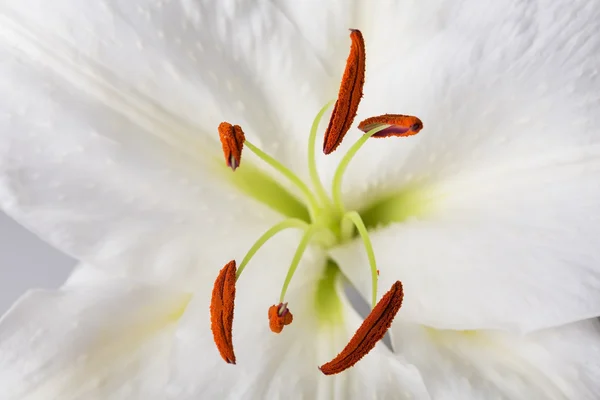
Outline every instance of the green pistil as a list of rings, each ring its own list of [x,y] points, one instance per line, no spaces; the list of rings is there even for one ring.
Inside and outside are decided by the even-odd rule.
[[[260,248],[271,238],[281,231],[290,228],[294,228],[307,229],[310,225],[303,221],[295,218],[290,218],[279,223],[275,225],[265,232],[253,245],[247,253],[238,267],[236,275],[236,279],[238,279],[248,263]]]
[[[244,145],[249,149],[256,154],[259,158],[279,172],[299,188],[305,197],[309,204],[309,212],[312,220],[314,220],[316,213],[319,208],[319,206],[316,200],[310,190],[300,178],[277,160],[255,146],[247,140],[245,140]]]
[[[363,145],[367,142],[367,140],[377,133],[389,127],[391,125],[381,125],[369,131],[361,136],[348,151],[341,160],[336,170],[332,184],[332,194],[334,205],[342,216],[345,212],[344,205],[342,199],[342,194],[341,189],[343,176],[350,162]]]
[[[315,305],[317,316],[320,321],[332,324],[339,323],[342,318],[342,304],[338,296],[336,285],[340,272],[339,268],[335,262],[331,260],[328,260],[322,276],[317,283],[315,294]]]

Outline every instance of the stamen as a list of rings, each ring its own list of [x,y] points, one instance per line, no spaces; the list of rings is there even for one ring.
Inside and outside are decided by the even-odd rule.
[[[280,333],[285,325],[289,325],[293,320],[293,316],[287,307],[287,303],[281,303],[278,305],[274,305],[270,307],[268,311],[269,325],[272,332],[276,333]]]
[[[261,150],[246,139],[245,143],[247,147],[251,151],[266,163],[282,174],[285,177],[300,189],[309,204],[309,212],[311,216],[311,220],[314,220],[317,211],[319,206],[315,198],[309,188],[298,176],[274,158]]]
[[[383,125],[387,125],[389,126],[371,137],[380,138],[393,136],[404,137],[417,134],[423,127],[422,121],[418,117],[395,114],[385,114],[380,116],[371,117],[363,121],[358,125],[358,129],[366,132]]]
[[[336,170],[332,183],[332,195],[335,205],[341,214],[344,215],[345,209],[342,200],[341,186],[342,184],[342,178],[350,162],[355,155],[370,137],[387,128],[389,125],[381,125],[371,130],[359,138],[342,159]]]
[[[219,135],[227,165],[228,165],[234,172],[241,162],[241,155],[245,139],[244,133],[239,125],[233,125],[227,122],[222,122],[218,128]]]
[[[253,245],[245,256],[240,264],[239,268],[236,275],[236,280],[239,278],[247,264],[261,247],[271,238],[281,231],[290,228],[296,228],[307,229],[309,225],[305,222],[299,219],[291,218],[283,221],[275,225],[265,232]]]
[[[228,363],[235,364],[236,360],[233,347],[232,338],[232,329],[234,312],[235,286],[236,263],[233,259],[222,268],[214,284],[210,307],[211,325],[214,341],[221,356]]]
[[[363,92],[365,72],[365,51],[364,40],[359,30],[353,29],[350,35],[352,42],[350,53],[348,57],[337,100],[327,129],[325,133],[323,150],[325,154],[329,154],[337,148],[354,121]]]
[[[351,367],[355,364],[373,349],[378,341],[383,338],[386,332],[389,328],[396,314],[402,305],[403,291],[401,282],[397,281],[387,293],[382,298],[360,326],[345,348],[332,360],[318,368],[326,375],[330,375],[339,373]]]
[[[377,269],[374,250],[366,227],[363,222],[358,212],[352,211],[344,215],[343,221],[351,221],[357,229],[362,239],[369,262],[371,270],[372,288],[372,307],[374,308],[376,305],[377,291],[379,270]]]

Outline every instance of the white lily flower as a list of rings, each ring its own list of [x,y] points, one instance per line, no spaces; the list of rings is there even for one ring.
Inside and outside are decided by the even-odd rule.
[[[581,0],[414,2],[284,2],[134,1],[10,0],[0,6],[0,204],[10,215],[60,249],[85,263],[61,290],[32,292],[23,297],[0,322],[0,398],[10,400],[272,398],[594,399],[600,388],[599,327],[593,318],[600,315],[600,179],[599,46],[600,4]],[[357,121],[386,112],[415,114],[424,121],[424,131],[415,137],[369,140],[352,129],[335,154],[314,158],[314,135],[326,131],[315,115],[336,94],[348,49],[348,28],[360,28],[366,39],[367,77]],[[348,371],[325,377],[317,368],[343,349],[361,321],[340,290],[345,275],[369,302],[379,298],[399,279],[405,287],[404,303],[390,330],[393,351],[380,344]],[[217,271],[233,258],[246,270],[237,283],[233,340],[238,365],[226,365],[215,346],[208,311]],[[243,127],[247,140],[242,163],[225,154],[235,173],[225,166],[216,128],[225,119]],[[279,336],[270,333],[266,316],[270,305],[286,301],[295,319]],[[274,226],[301,228],[272,235],[262,248],[260,237]],[[354,156],[352,141],[367,141]]]

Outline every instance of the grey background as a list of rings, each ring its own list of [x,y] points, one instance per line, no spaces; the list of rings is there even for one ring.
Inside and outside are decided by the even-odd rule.
[[[4,313],[17,298],[30,288],[54,288],[58,286],[64,281],[75,264],[74,260],[56,250],[31,233],[0,211],[0,315]]]

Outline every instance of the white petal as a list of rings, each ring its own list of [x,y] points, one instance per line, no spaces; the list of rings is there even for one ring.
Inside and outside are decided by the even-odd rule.
[[[512,199],[506,199],[507,204],[495,206],[496,215],[485,215],[474,208],[452,217],[413,221],[394,225],[373,233],[371,237],[380,271],[379,288],[382,294],[395,280],[402,280],[405,290],[404,304],[399,318],[443,329],[502,329],[526,331],[549,327],[600,315],[600,273],[592,235],[582,227],[577,231],[573,228],[566,230],[571,222],[565,214],[562,224],[550,225],[551,213],[541,206],[544,192],[539,189],[540,203],[531,204],[531,220],[512,218],[504,208],[512,206]],[[366,298],[370,298],[370,272],[361,242],[355,241],[331,252],[339,265]],[[511,191],[506,195],[519,202],[523,197],[513,196]],[[546,204],[550,203],[551,197],[546,196]]]
[[[202,263],[211,264],[242,255],[257,236],[280,217],[233,189],[221,173],[232,173],[223,166],[221,149],[207,155],[193,135],[188,137],[188,148],[197,154],[184,153],[148,132],[155,128],[167,136],[178,127],[169,124],[141,126],[106,103],[62,81],[47,68],[30,62],[22,63],[22,56],[4,49],[0,54],[0,86],[5,94],[0,101],[3,112],[0,116],[0,203],[10,215],[70,255],[99,266],[121,265],[130,265],[130,271],[143,272],[163,280],[170,275],[185,275]]]
[[[417,365],[433,398],[441,400],[468,399],[502,399],[595,400],[600,390],[600,330],[598,321],[592,320],[523,336],[494,332],[468,332],[438,331],[411,324],[395,324],[392,328],[394,332],[394,348],[410,362]]]
[[[313,117],[330,96],[335,93],[337,82],[331,79],[327,60],[304,37],[307,27],[300,28],[287,10],[288,6],[269,2],[250,4],[239,1],[222,2],[181,0],[150,3],[138,0],[124,3],[116,0],[84,5],[74,0],[59,0],[51,6],[41,0],[29,0],[21,2],[12,2],[1,10],[12,25],[55,53],[72,52],[80,77],[92,71],[100,81],[107,83],[148,106],[155,103],[195,127],[197,135],[212,134],[223,119],[242,125],[250,136],[264,142],[265,148],[291,163],[298,153],[293,138],[306,138]],[[310,28],[315,34],[326,31],[328,19],[312,20]],[[321,3],[314,3],[310,14],[326,11]],[[100,76],[99,69],[108,73]],[[180,133],[173,129],[172,136]]]
[[[560,3],[550,1],[543,7],[531,9],[527,3],[509,1],[501,2],[462,2],[459,9],[442,11],[450,17],[438,36],[399,66],[373,79],[397,89],[382,97],[387,108],[378,112],[401,112],[421,116],[426,127],[417,137],[371,142],[348,173],[347,204],[360,208],[383,195],[400,191],[423,193],[419,200],[427,209],[415,219],[385,230],[373,237],[384,282],[402,279],[407,286],[405,317],[433,326],[449,328],[502,328],[526,330],[543,328],[600,315],[600,253],[595,239],[600,233],[600,123],[597,94],[600,89],[600,81],[594,71],[599,61],[600,41],[595,33],[600,9],[597,3],[577,2],[571,6],[572,18],[559,17]],[[362,251],[357,243],[354,251],[340,259],[342,266],[368,294],[368,274],[364,257],[358,263],[352,258]],[[382,99],[371,95],[373,108]],[[365,105],[368,110],[369,94],[365,93]],[[406,96],[397,96],[399,88]]]
[[[170,342],[165,334],[171,332],[175,322],[189,301],[189,295],[164,288],[141,286],[114,280],[101,285],[72,287],[58,291],[36,291],[26,294],[0,321],[0,398],[8,400],[138,399],[151,398],[166,384],[167,370],[166,363]]]
[[[274,3],[295,28],[299,39],[307,41],[311,49],[320,61],[330,77],[330,82],[325,88],[318,88],[311,85],[313,91],[323,90],[329,96],[328,100],[336,98],[350,47],[349,29],[360,29],[365,39],[368,71],[379,70],[390,62],[390,58],[401,58],[400,54],[410,54],[439,32],[440,18],[444,5],[442,0],[430,0],[419,2],[390,1],[379,4],[375,7],[368,1],[362,0],[351,2],[340,0],[333,0],[325,3],[318,0],[306,0],[301,2],[289,1],[281,1]]]
[[[385,113],[413,114],[423,119],[424,128],[417,136],[370,141],[351,164],[346,179],[347,203],[361,208],[374,198],[414,185],[427,185],[462,174],[523,164],[556,163],[563,157],[600,154],[598,99],[600,76],[595,72],[600,59],[600,39],[597,34],[600,18],[600,4],[583,0],[571,2],[567,8],[559,1],[544,1],[542,5],[514,0],[488,1],[464,0],[431,7],[429,18],[438,22],[416,24],[413,35],[421,37],[418,48],[403,52],[390,48],[388,66],[368,68],[364,99],[357,120]]]
[[[68,288],[71,286],[79,287],[80,286],[93,285],[97,284],[98,285],[107,281],[109,282],[114,279],[114,274],[109,269],[108,271],[104,268],[95,267],[87,264],[78,263],[64,283],[62,287]],[[138,277],[131,277],[134,282],[143,282],[144,277],[142,276],[140,280]]]

